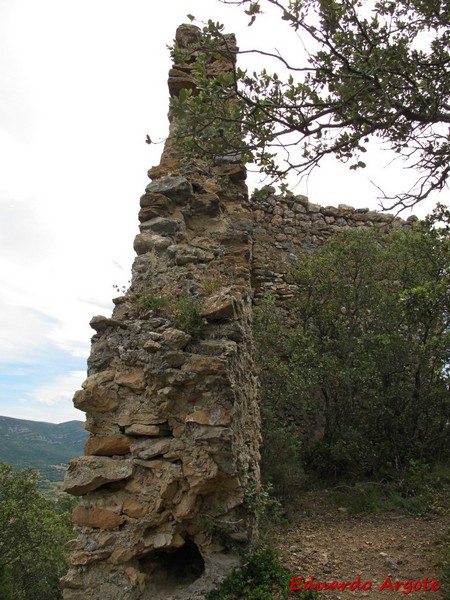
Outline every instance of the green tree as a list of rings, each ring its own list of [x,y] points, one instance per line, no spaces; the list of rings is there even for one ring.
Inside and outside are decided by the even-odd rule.
[[[271,47],[251,51],[263,56],[268,65],[276,64],[277,72],[267,67],[258,72],[243,71],[236,66],[234,73],[211,79],[206,72],[204,56],[194,69],[199,90],[198,95],[186,90],[174,103],[187,118],[177,134],[186,137],[204,154],[223,154],[225,150],[243,151],[248,158],[259,164],[262,171],[282,180],[291,170],[303,176],[309,174],[325,156],[332,155],[349,164],[350,169],[364,168],[368,159],[367,144],[373,137],[378,139],[417,171],[416,184],[387,200],[387,204],[410,206],[427,197],[432,191],[444,188],[450,172],[450,140],[448,130],[450,119],[450,6],[447,0],[346,0],[219,0],[223,3],[243,6],[252,26],[266,9],[277,10],[286,27],[297,34],[298,48],[289,56],[283,56]],[[209,22],[205,29],[204,50],[207,54],[206,62],[215,60],[226,40],[220,24]]]
[[[38,474],[29,468],[17,472],[9,465],[0,462],[0,600],[55,600],[62,597],[59,585],[59,579],[65,571],[64,545],[71,535],[72,529],[68,516],[68,507],[63,504],[55,505],[40,494],[37,488]]]
[[[288,424],[289,435],[297,439],[305,469],[323,476],[350,477],[354,478],[392,473],[414,460],[432,463],[447,456],[450,449],[450,393],[450,317],[449,312],[450,266],[450,239],[437,231],[426,227],[420,231],[379,234],[370,230],[350,230],[326,243],[312,257],[303,257],[294,275],[297,286],[297,324],[290,329],[277,323],[273,305],[259,308],[256,321],[256,337],[263,381],[263,401],[265,414],[269,413],[278,424]]]

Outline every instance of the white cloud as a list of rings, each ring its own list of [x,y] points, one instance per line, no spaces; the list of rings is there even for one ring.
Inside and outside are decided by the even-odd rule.
[[[82,383],[86,377],[86,371],[76,370],[57,376],[45,383],[38,384],[34,390],[19,390],[16,398],[8,400],[3,398],[0,402],[0,411],[2,415],[16,418],[58,423],[70,420],[84,420],[85,414],[74,407],[72,401],[75,391],[80,388]],[[20,371],[12,369],[11,374],[16,377],[20,377]]]
[[[74,394],[74,390],[78,389],[86,378],[86,371],[72,371],[67,374],[61,376],[49,383],[40,387],[34,391],[27,394],[31,401],[40,405],[51,406],[55,406],[72,400]]]
[[[27,362],[35,360],[36,356],[39,352],[40,347],[46,343],[47,335],[49,329],[52,325],[45,316],[31,309],[12,306],[6,303],[0,297],[0,326],[2,333],[2,342],[0,345],[0,363]]]
[[[31,419],[48,422],[58,423],[71,420],[84,420],[85,414],[74,407],[72,401],[75,391],[80,388],[82,383],[86,377],[86,371],[71,371],[38,388],[34,391],[26,393],[26,397],[24,397],[20,400],[15,413],[16,418]]]

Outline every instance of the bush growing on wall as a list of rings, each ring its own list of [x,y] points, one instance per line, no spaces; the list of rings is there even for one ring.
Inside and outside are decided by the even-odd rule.
[[[449,313],[450,267],[450,241],[444,230],[433,229],[432,220],[411,232],[397,231],[381,234],[367,229],[346,231],[322,246],[313,256],[302,258],[294,275],[298,288],[296,302],[296,327],[288,328],[283,323],[282,313],[276,309],[271,298],[256,310],[255,331],[263,388],[263,412],[266,416],[263,447],[263,471],[282,495],[284,466],[279,460],[276,473],[270,460],[264,460],[267,444],[278,428],[285,440],[296,448],[298,459],[296,478],[302,477],[302,470],[327,478],[388,476],[405,467],[411,459],[432,463],[449,455],[450,393],[450,317]]]

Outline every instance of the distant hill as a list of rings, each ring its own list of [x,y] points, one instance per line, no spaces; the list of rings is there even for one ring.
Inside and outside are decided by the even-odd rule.
[[[53,481],[61,481],[64,474],[64,468],[70,459],[83,454],[83,446],[89,434],[83,429],[82,421],[71,421],[60,424],[56,424],[11,418],[0,416],[0,461],[7,463],[17,468],[31,467],[41,472],[42,479]]]

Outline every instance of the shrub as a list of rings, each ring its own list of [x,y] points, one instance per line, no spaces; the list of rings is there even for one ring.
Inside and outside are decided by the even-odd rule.
[[[294,325],[287,325],[283,313],[270,298],[255,311],[254,330],[262,384],[263,440],[284,440],[294,449],[295,477],[301,482],[302,467],[308,475],[336,481],[366,479],[397,478],[409,470],[408,481],[413,484],[410,460],[432,464],[438,460],[444,461],[450,452],[450,401],[448,390],[450,383],[450,314],[448,310],[450,239],[424,226],[416,231],[406,232],[394,230],[388,234],[365,230],[349,230],[328,241],[310,257],[302,256],[293,277],[297,286]],[[287,487],[282,465],[271,465],[269,461],[263,471],[284,496]],[[407,498],[408,490],[399,490],[402,497]],[[422,471],[415,480],[424,477]],[[278,474],[269,472],[276,467]]]
[[[176,300],[174,312],[174,326],[182,330],[191,335],[194,335],[201,331],[205,324],[205,320],[201,315],[201,305],[199,300],[193,296],[182,295]]]
[[[132,297],[132,303],[136,310],[139,317],[150,311],[154,311],[158,314],[166,309],[168,305],[168,300],[164,297],[157,295],[152,291],[148,290],[144,290],[142,293],[136,294]]]
[[[217,269],[212,269],[207,272],[205,276],[201,282],[203,290],[206,295],[211,295],[217,292],[226,285],[227,281],[225,275]]]
[[[288,598],[291,575],[281,564],[274,550],[269,547],[262,546],[251,551],[244,557],[244,563],[242,569],[234,571],[218,588],[207,595],[206,600],[283,600]],[[317,598],[318,594],[309,590],[296,593],[296,599],[301,600],[307,600]]]
[[[57,507],[38,492],[38,474],[30,469],[16,471],[8,465],[0,463],[0,599],[5,600],[57,600],[62,597],[58,581],[66,570],[64,545],[72,534],[72,525],[69,512],[72,502],[60,503]]]

